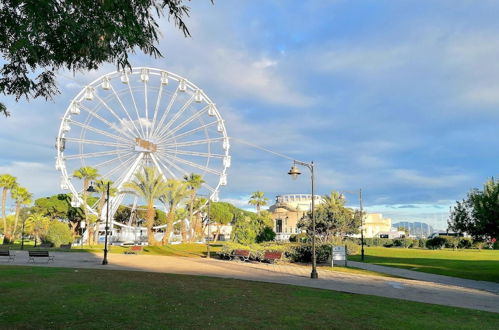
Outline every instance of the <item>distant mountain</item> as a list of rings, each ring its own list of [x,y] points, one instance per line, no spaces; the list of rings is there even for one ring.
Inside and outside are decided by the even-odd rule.
[[[410,222],[402,221],[400,222],[394,223],[393,222],[392,227],[397,228],[403,227],[409,230],[409,234],[412,235],[420,237],[423,236],[423,237],[427,237],[432,233],[436,231],[431,225],[425,223],[419,222]]]

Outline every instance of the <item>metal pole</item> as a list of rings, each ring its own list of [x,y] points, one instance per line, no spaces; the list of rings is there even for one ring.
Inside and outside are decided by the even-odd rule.
[[[315,203],[314,182],[314,162],[312,161],[308,166],[311,172],[311,183],[312,201],[311,208],[312,208],[311,212],[312,218],[312,230],[313,234],[312,245],[312,267],[311,278],[313,279],[317,279],[318,275],[316,265],[316,249],[315,242],[316,238],[315,217]]]
[[[26,220],[24,219],[22,226],[22,233],[21,246],[21,250],[25,249],[24,248],[24,236],[25,222]]]
[[[211,197],[210,195],[208,202],[208,211],[207,220],[208,232],[207,249],[207,258],[210,258],[210,241],[211,237],[210,220],[210,213],[211,201]]]
[[[108,180],[107,185],[107,197],[106,202],[107,200],[106,216],[105,235],[104,257],[104,258],[102,262],[103,265],[107,265],[108,263],[107,257],[108,251],[107,247],[108,237],[108,232],[109,228],[108,223],[109,214],[110,190],[110,183]]]
[[[359,189],[359,201],[360,207],[361,225],[361,260],[364,261],[364,221],[362,199],[362,189]]]

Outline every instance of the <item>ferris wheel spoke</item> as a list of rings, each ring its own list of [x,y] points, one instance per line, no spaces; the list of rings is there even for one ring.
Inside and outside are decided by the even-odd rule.
[[[216,142],[223,141],[225,137],[220,137],[218,138],[205,139],[199,140],[195,140],[187,142],[182,142],[166,144],[163,145],[165,148],[191,146],[206,144],[214,143]]]
[[[64,160],[82,159],[87,158],[93,158],[105,156],[117,155],[123,153],[130,152],[127,150],[120,150],[116,151],[113,151],[97,152],[80,154],[64,156]]]
[[[88,125],[88,124],[83,123],[70,119],[68,121],[73,124],[80,127],[108,137],[116,140],[120,140],[126,143],[130,142],[126,139],[120,136],[115,135]]]
[[[163,153],[164,156],[169,159],[177,162],[180,163],[202,170],[209,173],[217,175],[221,175],[222,174],[221,172],[205,166],[186,160],[185,159]]]
[[[160,84],[160,88],[159,89],[155,107],[154,111],[151,125],[150,130],[150,134],[154,130],[156,122],[159,106],[162,98],[163,84]],[[148,136],[150,139],[151,134]]]
[[[80,105],[80,108],[87,112],[94,117],[98,119],[105,124],[110,128],[119,133],[125,136],[127,136],[128,135],[124,132],[118,129],[115,125],[96,113],[97,112],[95,112],[83,105]]]
[[[101,117],[100,119],[104,122],[111,128],[128,137],[133,139],[135,137],[135,133],[131,130],[131,128],[124,124],[123,121],[107,103],[100,97],[96,94],[95,95],[96,99],[116,118],[123,127],[129,131],[132,135],[130,135],[121,130],[117,129],[116,126]],[[90,110],[83,106],[82,108],[83,108],[88,112],[92,111]],[[100,116],[95,113],[94,115],[93,111],[92,113],[95,117]]]
[[[224,158],[225,156],[226,155],[218,154],[214,154],[201,152],[189,151],[174,149],[168,149],[158,148],[158,150],[168,153],[172,153],[176,154],[194,156],[209,158],[213,157],[216,158]]]
[[[132,100],[133,106],[134,104],[135,111],[137,115],[137,120],[139,124],[142,133],[141,137],[145,137],[146,136],[144,130],[139,112],[131,86],[129,82],[128,87],[130,94],[130,96]]]
[[[207,106],[205,107],[183,122],[172,129],[166,132],[167,133],[163,136],[167,137],[172,135],[178,131],[186,126],[193,121],[197,119],[205,113],[206,113],[209,107],[210,106]]]
[[[168,169],[169,173],[173,175],[176,179],[176,175],[175,175],[170,171],[168,166],[165,165],[162,161],[166,162],[167,163],[181,173],[185,175],[189,175],[189,173],[184,169],[180,167],[173,162],[168,159],[167,157],[162,157],[164,156],[157,155],[157,157],[163,166]]]
[[[159,140],[158,144],[170,142],[169,141],[175,140],[179,138],[184,137],[197,132],[201,130],[205,129],[213,125],[218,124],[218,121],[214,121],[214,122],[209,123],[190,130],[175,136],[167,137],[165,137]]]
[[[129,143],[130,144],[125,144],[113,142],[109,142],[96,140],[91,140],[75,138],[67,137],[65,139],[66,142],[71,142],[96,145],[102,146],[117,147],[125,148],[129,148],[133,147],[133,144]]]
[[[157,158],[154,154],[150,154],[152,160],[155,165],[165,181],[167,180],[167,178],[164,174],[162,168],[159,163]],[[168,171],[173,178],[177,178],[176,177],[169,169],[169,168],[163,165]]]
[[[191,105],[193,100],[194,100],[194,96],[193,94],[190,98],[177,112],[164,127],[162,127],[158,133],[159,136],[161,136],[165,135],[168,131],[168,130],[175,122],[185,111]]]
[[[128,112],[121,99],[116,91],[112,85],[111,84],[111,89],[121,107],[126,114],[127,116],[134,128],[137,136],[140,136],[140,133],[134,121]]]
[[[136,158],[135,155],[133,155],[129,157],[119,165],[115,167],[103,175],[103,177],[108,178],[115,173],[122,173],[121,171],[130,165],[134,160]]]
[[[163,124],[169,113],[178,95],[179,90],[178,87],[177,88],[172,96],[168,105],[161,117],[159,122],[157,126],[155,127],[154,127],[152,136],[155,136],[156,134]]]
[[[123,155],[118,156],[109,160],[107,160],[103,162],[97,164],[92,167],[98,168],[102,167],[111,163],[115,161],[120,160],[123,158],[127,157],[130,155],[134,154],[134,152],[132,151],[129,152]]]

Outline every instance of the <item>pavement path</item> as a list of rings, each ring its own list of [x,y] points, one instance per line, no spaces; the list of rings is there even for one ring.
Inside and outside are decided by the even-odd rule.
[[[249,263],[211,259],[141,255],[109,254],[109,265],[101,265],[102,254],[71,252],[55,252],[55,262],[48,264],[39,261],[34,265],[41,266],[140,271],[209,276],[216,277],[286,284],[360,294],[364,294],[436,304],[475,309],[499,313],[499,294],[479,289],[425,281],[336,272],[319,269],[319,279],[309,279],[310,267],[282,264]],[[26,266],[28,258],[26,251],[16,251],[16,260],[9,264]]]
[[[468,288],[487,291],[497,294],[499,294],[499,283],[466,279],[459,278],[435,274],[426,273],[422,272],[399,268],[378,265],[360,262],[348,261],[348,265],[352,267],[363,269],[396,276],[423,281],[431,282]]]

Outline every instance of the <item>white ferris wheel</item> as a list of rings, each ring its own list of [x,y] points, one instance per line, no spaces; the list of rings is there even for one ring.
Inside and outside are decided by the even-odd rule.
[[[180,179],[192,173],[200,174],[204,182],[198,193],[217,201],[219,188],[227,184],[227,170],[231,162],[229,141],[223,119],[216,106],[204,92],[190,81],[176,74],[163,70],[144,67],[136,67],[130,70],[103,75],[82,89],[70,103],[62,119],[56,141],[56,169],[61,172],[61,189],[70,191],[72,195],[72,206],[84,205],[81,194],[83,187],[80,181],[72,178],[74,171],[82,167],[90,166],[97,169],[102,178],[112,181],[118,193],[110,199],[110,220],[120,205],[140,205],[145,202],[138,200],[138,196],[121,191],[123,184],[133,179],[134,174],[146,167],[155,167],[163,177]],[[86,205],[89,211],[98,216],[95,205]]]

